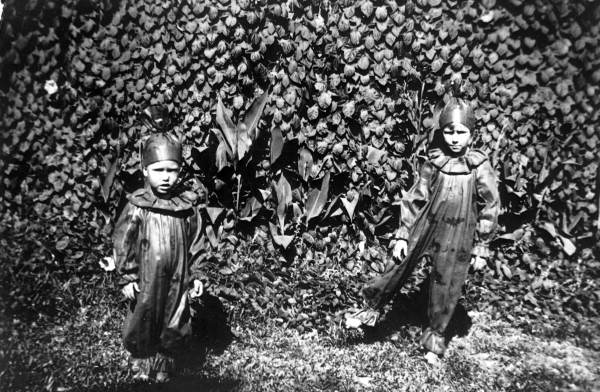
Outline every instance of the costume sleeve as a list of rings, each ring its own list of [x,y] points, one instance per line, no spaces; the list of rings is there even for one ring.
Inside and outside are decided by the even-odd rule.
[[[207,239],[204,233],[203,221],[200,212],[198,208],[194,208],[194,215],[190,217],[190,227],[191,243],[189,251],[190,280],[200,280],[207,284],[203,268],[208,257],[208,252]]]
[[[489,257],[489,252],[488,245],[492,238],[496,230],[498,223],[498,218],[500,207],[500,200],[496,174],[489,161],[485,160],[477,169],[476,173],[477,201],[479,213],[475,237],[475,241],[473,249],[471,253],[475,256],[480,256],[485,258]]]
[[[113,248],[116,270],[119,276],[118,285],[125,285],[129,283],[138,281],[138,264],[135,252],[139,231],[140,221],[139,208],[134,206],[130,203],[127,203],[120,216],[117,222],[112,236],[113,244]]]
[[[403,196],[400,207],[400,226],[395,237],[398,239],[408,240],[410,230],[414,224],[421,210],[429,200],[430,196],[430,190],[432,179],[434,172],[434,167],[428,160],[422,165],[417,179],[411,189]]]

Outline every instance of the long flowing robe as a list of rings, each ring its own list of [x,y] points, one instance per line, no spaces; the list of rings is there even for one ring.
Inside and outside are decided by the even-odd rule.
[[[199,211],[194,207],[195,195],[190,192],[185,192],[167,199],[157,198],[147,186],[128,195],[128,201],[116,225],[113,235],[115,259],[121,286],[136,281],[140,290],[129,312],[123,328],[122,335],[125,348],[138,358],[147,358],[158,353],[173,354],[183,349],[191,332],[191,320],[187,293],[192,279],[202,279],[201,265],[205,255],[204,237],[200,235],[202,228],[202,221]]]
[[[429,152],[427,160],[422,164],[418,178],[413,186],[403,198],[401,205],[401,224],[397,236],[408,241],[407,255],[401,262],[363,288],[363,296],[373,308],[380,308],[393,297],[409,276],[420,259],[425,256],[432,258],[428,312],[430,329],[439,334],[444,332],[453,313],[467,276],[471,255],[488,256],[487,246],[496,228],[500,204],[496,176],[486,154],[478,150],[468,150],[464,155],[456,157],[448,156],[438,149],[434,149]]]

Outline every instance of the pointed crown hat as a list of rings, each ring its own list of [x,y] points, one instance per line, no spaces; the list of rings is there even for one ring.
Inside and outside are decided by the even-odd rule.
[[[172,135],[162,134],[152,134],[145,142],[142,149],[142,164],[144,167],[156,162],[164,160],[172,160],[181,163],[182,159],[182,145],[178,138]]]
[[[446,126],[452,123],[458,123],[463,125],[473,132],[476,120],[472,107],[465,101],[461,99],[451,98],[449,102],[444,106],[440,114],[439,121],[439,128],[442,129]]]

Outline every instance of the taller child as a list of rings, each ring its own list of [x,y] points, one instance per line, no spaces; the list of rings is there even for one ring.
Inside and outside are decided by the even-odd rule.
[[[156,133],[148,138],[142,149],[142,163],[145,186],[128,195],[128,201],[116,225],[113,237],[115,260],[124,296],[133,302],[124,325],[122,335],[125,348],[132,354],[135,378],[145,379],[155,374],[157,381],[167,381],[175,368],[175,355],[184,349],[191,332],[189,297],[201,296],[203,290],[200,271],[200,255],[205,251],[200,235],[202,224],[199,212],[195,206],[196,195],[191,192],[176,192],[182,156],[180,142],[175,137]]]
[[[444,333],[453,314],[467,276],[471,259],[479,263],[489,256],[488,244],[496,228],[500,204],[496,176],[486,154],[482,151],[470,148],[475,121],[471,107],[464,101],[452,98],[442,110],[439,120],[439,129],[420,171],[414,185],[403,198],[401,206],[400,226],[396,233],[397,242],[392,253],[397,262],[390,271],[375,279],[362,289],[364,297],[373,308],[379,309],[390,299],[404,283],[420,259],[426,256],[432,259],[428,307],[429,324],[419,340],[425,349],[441,356],[446,349]]]

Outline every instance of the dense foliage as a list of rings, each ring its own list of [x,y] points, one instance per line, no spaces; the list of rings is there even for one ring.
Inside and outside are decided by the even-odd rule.
[[[151,132],[170,130],[186,140],[186,182],[203,196],[207,240],[215,257],[211,261],[212,290],[239,308],[301,328],[328,329],[357,299],[361,282],[384,269],[398,217],[398,201],[412,181],[419,154],[425,152],[439,105],[453,95],[474,101],[477,107],[477,145],[489,152],[501,178],[503,205],[502,225],[487,273],[475,275],[472,295],[486,303],[508,304],[523,312],[597,314],[600,290],[596,281],[600,268],[593,255],[599,222],[597,197],[600,82],[600,9],[594,0],[376,1],[291,1],[210,0],[167,1],[103,0],[27,1],[7,0],[0,30],[1,186],[4,247],[22,240],[34,250],[25,251],[2,271],[3,296],[14,313],[52,309],[51,296],[31,298],[43,281],[48,292],[77,292],[82,270],[94,277],[98,259],[108,253],[108,233],[126,193],[141,184],[138,150],[142,139]]]

